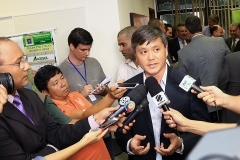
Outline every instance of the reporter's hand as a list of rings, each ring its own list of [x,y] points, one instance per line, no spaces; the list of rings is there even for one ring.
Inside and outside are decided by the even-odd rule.
[[[102,110],[95,114],[94,113],[94,118],[97,124],[100,126],[111,113],[118,109],[119,109],[120,106],[119,105],[115,107],[112,107],[106,108]]]
[[[177,149],[181,148],[182,144],[182,142],[178,136],[174,133],[165,133],[163,134],[165,138],[169,138],[170,142],[170,143],[169,147],[165,149],[164,146],[165,145],[163,144],[162,142],[160,147],[156,146],[154,149],[160,154],[163,156],[172,155]]]
[[[116,84],[112,86],[109,90],[108,96],[114,99],[120,99],[127,90],[127,89],[123,87],[124,88],[118,88],[118,84]]]
[[[8,98],[8,94],[6,89],[1,83],[0,85],[0,113],[1,113],[3,109],[3,105],[7,102]]]
[[[215,106],[214,102],[216,102],[217,107],[218,106],[222,106],[224,105],[224,101],[226,94],[224,93],[218,88],[214,86],[203,87],[201,86],[199,87],[205,91],[205,92],[198,94],[198,98],[202,99],[204,102],[210,106]]]
[[[176,126],[178,130],[184,132],[186,132],[185,125],[185,124],[189,123],[187,122],[190,120],[185,117],[179,112],[178,111],[171,108],[170,109],[169,107],[170,111],[165,111],[161,110],[162,114],[164,115],[164,119],[165,119],[167,124],[168,124],[170,128],[176,128]]]
[[[122,122],[123,124],[123,121],[128,117],[123,116],[126,114],[124,113],[120,114],[118,116],[120,119],[117,123],[109,127],[109,130],[113,132],[116,132],[118,128],[123,126]],[[126,134],[128,130],[130,130],[133,125],[135,122],[135,120],[134,120],[126,126],[125,125],[122,131],[123,134]]]
[[[85,85],[81,91],[79,92],[85,97],[87,97],[93,90],[93,89],[92,85]]]
[[[94,90],[93,94],[100,94],[104,92],[106,88],[107,87],[103,84],[97,84],[97,86],[95,86],[95,92]]]
[[[136,134],[132,139],[129,144],[129,148],[131,152],[132,152],[136,155],[143,155],[147,154],[150,149],[150,143],[148,142],[146,146],[147,147],[141,146],[140,145],[141,141],[145,139],[146,137],[147,136],[143,136]]]
[[[93,131],[91,130],[83,136],[83,138],[79,141],[82,141],[86,144],[88,145],[98,141],[99,140],[107,133],[108,129],[107,129],[103,131],[101,129],[97,129],[99,130]]]

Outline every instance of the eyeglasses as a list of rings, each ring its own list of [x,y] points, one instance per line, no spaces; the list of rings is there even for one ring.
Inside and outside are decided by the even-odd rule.
[[[24,66],[25,63],[27,63],[27,57],[25,54],[20,61],[21,62],[18,62],[14,64],[4,64],[0,65],[1,66],[9,66],[7,65],[19,66],[21,69],[23,65]]]

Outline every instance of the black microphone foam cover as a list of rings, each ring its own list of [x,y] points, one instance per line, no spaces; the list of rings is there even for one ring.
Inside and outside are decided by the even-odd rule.
[[[183,79],[186,75],[186,74],[178,70],[173,69],[170,74],[170,77],[173,81],[179,85]]]
[[[158,82],[155,77],[151,76],[149,77],[145,80],[145,84],[149,92],[152,97],[156,95],[160,92],[163,91],[159,84],[158,83]]]
[[[139,84],[139,85],[130,91],[127,95],[131,100],[132,101],[134,101],[136,105],[140,103],[146,96],[147,95],[147,91],[146,87],[142,84]]]

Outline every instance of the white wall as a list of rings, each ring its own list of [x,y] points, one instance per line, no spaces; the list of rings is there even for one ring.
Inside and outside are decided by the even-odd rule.
[[[149,16],[149,8],[151,8],[155,10],[156,12],[155,5],[155,1],[153,0],[118,0],[119,14],[120,23],[120,27],[121,29],[125,27],[130,25],[130,17],[129,13],[131,12],[147,16]]]
[[[22,0],[13,1],[5,0],[0,0],[0,33],[4,32],[6,36],[7,35],[13,34],[17,33],[14,27],[14,20],[10,18],[2,21],[6,25],[1,25],[1,21],[1,17],[17,16],[40,13],[45,12],[49,12],[57,10],[61,10],[74,8],[83,7],[85,12],[85,19],[86,29],[92,34],[94,41],[90,56],[94,57],[99,60],[107,76],[111,77],[113,78],[112,83],[116,82],[117,70],[119,65],[123,59],[121,54],[118,50],[117,39],[117,34],[119,30],[125,27],[130,25],[130,18],[129,13],[132,12],[144,15],[149,16],[148,7],[155,9],[154,4],[154,0],[40,0],[42,1]],[[61,38],[61,42],[57,42],[58,45],[64,46],[64,49],[58,49],[59,57],[59,61],[62,61],[68,55],[67,40],[67,34],[63,34]],[[76,17],[76,24],[79,24],[78,19],[78,15],[66,15],[66,17],[71,16]],[[70,32],[70,30],[65,33]]]

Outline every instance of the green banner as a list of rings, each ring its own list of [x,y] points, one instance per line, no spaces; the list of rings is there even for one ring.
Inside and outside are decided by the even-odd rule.
[[[23,36],[23,40],[24,48],[26,54],[33,54],[47,52],[53,52],[54,48],[53,45],[51,32],[41,32],[43,33],[32,34],[28,34]]]
[[[232,10],[232,23],[240,23],[240,10]]]

